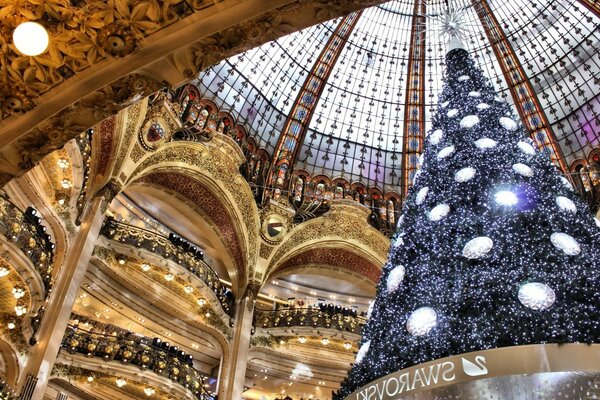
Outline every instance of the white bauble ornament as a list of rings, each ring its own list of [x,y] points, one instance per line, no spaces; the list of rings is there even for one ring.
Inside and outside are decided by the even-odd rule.
[[[415,203],[418,205],[422,204],[426,197],[427,197],[429,190],[429,188],[427,187],[422,187],[424,188],[420,189],[416,196]]]
[[[452,145],[445,147],[438,152],[437,157],[438,160],[445,158],[450,155],[455,151],[455,147]]]
[[[402,282],[405,275],[405,266],[399,265],[392,270],[388,276],[386,283],[388,293],[393,293],[399,287]]]
[[[482,94],[478,91],[472,91],[467,94],[471,97],[480,97],[481,95]]]
[[[522,163],[514,163],[512,167],[513,171],[514,171],[519,174],[526,177],[532,177],[533,175],[533,170],[528,166]]]
[[[530,144],[526,142],[521,141],[517,143],[518,148],[524,153],[528,155],[535,155],[535,151],[534,147]]]
[[[480,110],[484,110],[489,108],[490,106],[486,103],[481,103],[477,105],[477,109]]]
[[[480,122],[479,117],[475,115],[470,115],[463,117],[460,122],[461,129],[462,128],[471,128]]]
[[[452,109],[448,111],[447,114],[448,117],[455,117],[458,113],[459,112],[458,109]]]
[[[413,178],[413,184],[417,182],[417,180],[420,176],[422,172],[422,171],[420,168],[415,174]]]
[[[404,241],[402,237],[403,234],[399,234],[394,241],[393,246],[396,247],[402,246],[404,243]]]
[[[555,293],[549,286],[543,283],[535,282],[531,282],[523,285],[519,288],[518,297],[522,304],[534,310],[543,310],[551,307],[554,303],[556,298]]]
[[[462,253],[464,257],[471,259],[476,259],[481,258],[487,254],[491,250],[493,246],[493,241],[489,237],[484,236],[478,237],[471,240],[464,246]]]
[[[486,149],[495,147],[498,143],[496,141],[490,138],[482,138],[475,141],[475,143],[476,147],[480,149]]]
[[[565,187],[571,191],[574,191],[574,189],[571,183],[568,179],[563,176],[560,176],[561,181]]]
[[[600,219],[599,219],[595,217],[594,218],[594,219],[596,226],[600,228]]]
[[[362,344],[362,345],[357,353],[356,358],[356,362],[357,364],[361,363],[364,358],[369,350],[371,341],[370,340],[366,342]]]
[[[448,101],[446,101],[442,103],[441,102],[441,106],[444,108],[448,106],[450,102]]]
[[[517,124],[513,119],[506,117],[501,117],[499,120],[500,125],[505,129],[511,131],[515,131],[517,128]]]
[[[462,75],[458,77],[458,81],[462,81],[461,82],[469,80],[471,78],[467,75]]]
[[[466,167],[461,169],[455,173],[455,181],[460,182],[466,182],[470,180],[475,176],[476,172],[475,168],[470,167]]]
[[[556,232],[551,235],[551,241],[553,245],[557,248],[561,250],[568,255],[578,255],[581,251],[579,243],[571,236],[567,234],[560,232]]]
[[[556,199],[556,203],[561,210],[570,212],[575,213],[577,212],[577,208],[574,202],[567,198],[568,197],[561,196],[557,196]]]
[[[412,312],[407,321],[406,326],[409,333],[415,336],[421,336],[426,334],[434,328],[437,322],[437,314],[433,308],[429,307],[422,307]]]
[[[446,204],[439,204],[431,210],[428,214],[428,219],[432,221],[438,221],[442,219],[447,216],[450,210],[450,207]]]
[[[371,316],[374,308],[374,302],[376,301],[372,301],[369,305],[367,312],[366,318],[369,319],[370,319]]]
[[[443,136],[443,131],[440,129],[435,129],[430,136],[429,140],[431,144],[436,145],[439,143]]]

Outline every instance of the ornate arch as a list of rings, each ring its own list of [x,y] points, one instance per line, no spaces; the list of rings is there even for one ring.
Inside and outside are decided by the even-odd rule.
[[[135,182],[160,186],[178,195],[205,212],[221,232],[230,248],[236,266],[239,288],[247,282],[253,278],[257,255],[257,243],[259,236],[259,223],[258,212],[253,195],[245,180],[239,172],[239,166],[244,160],[242,152],[232,139],[224,135],[217,135],[208,143],[175,142],[166,144],[154,153],[146,156],[137,166],[127,179],[127,186]]]
[[[17,353],[9,343],[5,341],[0,339],[0,356],[2,359],[2,363],[1,363],[4,368],[2,372],[7,383],[12,387],[16,387],[20,372],[20,367],[18,358]]]
[[[300,271],[306,268],[323,266],[353,274],[366,279],[375,285],[379,280],[381,273],[381,267],[369,252],[348,242],[341,240],[335,240],[323,241],[319,240],[301,248],[295,251],[272,268],[270,274],[264,281],[268,281],[282,274],[294,271]]]
[[[321,246],[327,243],[331,244],[330,250],[341,249],[336,253],[348,261],[351,257],[358,262],[366,262],[369,267],[368,277],[376,282],[378,278],[374,271],[379,269],[385,263],[390,243],[386,237],[374,228],[365,223],[369,214],[368,209],[355,203],[333,203],[330,212],[325,216],[313,219],[296,226],[273,252],[269,258],[266,275],[269,276],[281,266],[288,262],[292,264],[304,260],[329,260],[327,255],[310,252],[300,256],[304,252],[317,244]]]

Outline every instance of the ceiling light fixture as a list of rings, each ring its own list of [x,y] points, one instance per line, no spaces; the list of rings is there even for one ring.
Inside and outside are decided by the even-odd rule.
[[[29,21],[20,24],[15,29],[13,33],[13,42],[18,51],[22,54],[28,56],[36,56],[41,54],[47,50],[49,42],[49,36],[47,30],[40,23]]]

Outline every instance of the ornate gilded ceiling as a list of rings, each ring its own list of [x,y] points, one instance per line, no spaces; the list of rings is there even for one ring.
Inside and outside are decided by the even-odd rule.
[[[165,86],[178,85],[197,76],[198,72],[228,56],[312,24],[335,17],[370,4],[363,1],[344,1],[328,2],[317,0],[306,1],[278,0],[273,2],[228,0],[224,1],[171,1],[115,2],[54,0],[47,2],[4,1],[0,9],[2,55],[0,76],[1,138],[4,145],[1,151],[3,184],[19,172],[30,168],[44,156],[81,132],[137,100]],[[51,36],[49,51],[37,57],[23,57],[13,46],[11,36],[13,29],[24,20],[38,20],[46,26]]]

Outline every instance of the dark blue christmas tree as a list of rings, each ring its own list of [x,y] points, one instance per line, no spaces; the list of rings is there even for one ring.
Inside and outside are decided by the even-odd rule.
[[[407,367],[448,356],[484,349],[542,343],[600,343],[600,221],[592,217],[587,207],[576,195],[569,181],[552,166],[546,154],[537,151],[507,103],[501,99],[468,54],[454,38],[452,49],[447,53],[444,85],[431,131],[427,135],[422,164],[406,202],[377,291],[370,318],[365,328],[355,363],[334,398],[339,400],[375,379]]]

